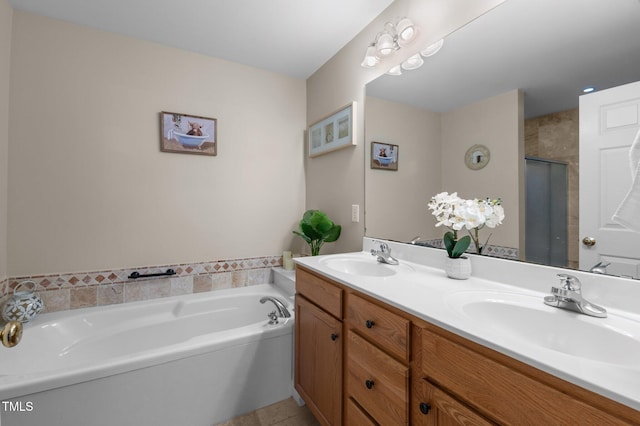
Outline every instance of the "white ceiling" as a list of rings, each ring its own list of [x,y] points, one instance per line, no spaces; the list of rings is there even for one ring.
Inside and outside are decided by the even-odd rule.
[[[532,117],[577,107],[582,88],[589,85],[602,89],[640,80],[640,0],[509,0],[446,38],[442,50],[434,56],[426,59],[421,69],[406,72],[398,77],[385,75],[367,85],[367,94],[440,112],[448,111],[470,103],[518,88],[525,92],[525,116]]]
[[[310,76],[382,12],[394,0],[152,0],[9,0],[13,8],[179,48],[304,79]]]

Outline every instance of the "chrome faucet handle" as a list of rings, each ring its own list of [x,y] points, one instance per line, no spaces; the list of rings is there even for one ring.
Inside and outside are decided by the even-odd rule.
[[[571,291],[580,293],[581,289],[581,283],[578,278],[572,275],[568,274],[556,274],[560,279],[563,289]]]
[[[373,244],[378,244],[379,246],[379,250],[380,252],[385,253],[390,253],[390,249],[387,243],[375,240],[374,239]],[[371,249],[372,255],[375,251],[376,253],[378,250],[374,249]]]
[[[278,318],[276,311],[273,311],[266,315],[269,319],[269,324],[272,325],[277,324],[279,323]]]
[[[551,292],[554,297],[567,301],[578,302],[582,301],[582,297],[580,293],[566,288],[565,287],[561,288],[553,286],[551,288]]]

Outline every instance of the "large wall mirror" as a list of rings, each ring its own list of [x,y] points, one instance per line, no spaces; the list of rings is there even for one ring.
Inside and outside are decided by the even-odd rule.
[[[397,146],[397,170],[389,171],[373,166],[370,147],[365,148],[365,235],[408,243],[418,237],[418,242],[438,246],[445,229],[437,227],[426,203],[438,192],[457,192],[463,199],[501,197],[506,218],[500,226],[479,232],[483,244],[490,235],[487,254],[562,267],[640,278],[640,233],[627,231],[609,219],[632,183],[627,152],[640,128],[640,82],[640,49],[640,0],[509,0],[445,38],[441,51],[424,59],[424,66],[398,76],[384,75],[366,85],[365,144],[379,143]],[[595,154],[598,164],[585,163],[584,146],[596,144],[582,134],[590,123],[609,123],[619,142]],[[614,101],[596,96],[620,85],[628,89],[615,112],[608,106]],[[624,253],[614,255],[606,251],[613,245],[624,245]],[[597,223],[588,229],[584,221],[588,216],[598,216]],[[606,175],[598,171],[606,163],[615,164]],[[600,230],[607,228],[611,242],[606,244]],[[594,94],[584,95],[583,89],[594,86]],[[595,267],[600,262],[610,267]],[[596,136],[604,132],[594,129]]]

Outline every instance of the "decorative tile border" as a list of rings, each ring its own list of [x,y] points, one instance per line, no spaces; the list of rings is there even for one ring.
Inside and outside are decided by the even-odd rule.
[[[20,282],[27,280],[34,281],[37,286],[36,290],[45,303],[45,312],[49,312],[146,300],[164,297],[260,284],[271,282],[271,267],[282,266],[282,255],[253,258],[224,260],[219,261],[132,268],[105,271],[12,277],[0,282],[1,302],[5,301]],[[165,272],[169,268],[175,271],[175,275],[162,277],[131,279],[127,277],[136,270],[142,275]]]
[[[484,248],[483,255],[487,256],[513,260],[519,260],[519,254],[517,248],[489,245]],[[426,244],[427,243],[437,248],[444,249],[443,239],[435,239],[433,240],[426,240]],[[475,253],[475,245],[473,245],[466,251],[469,253]]]

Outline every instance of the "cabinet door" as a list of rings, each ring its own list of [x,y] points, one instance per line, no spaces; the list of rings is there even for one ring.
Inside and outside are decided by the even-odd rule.
[[[296,297],[295,358],[295,387],[320,422],[326,425],[340,425],[342,413],[341,407],[342,399],[342,323],[299,295]]]
[[[420,402],[420,406],[421,416],[414,423],[415,425],[434,426],[489,426],[493,424],[437,387],[425,380],[423,382],[423,394],[425,401]]]

